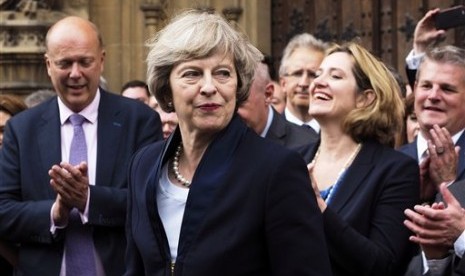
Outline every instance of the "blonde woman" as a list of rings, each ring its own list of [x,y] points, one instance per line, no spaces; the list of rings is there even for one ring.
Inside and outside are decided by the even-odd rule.
[[[404,216],[403,211],[418,202],[419,190],[419,177],[418,166],[415,161],[392,148],[395,134],[402,125],[403,115],[403,105],[396,81],[387,68],[364,48],[354,43],[336,46],[329,50],[316,73],[316,77],[310,88],[310,113],[321,126],[320,141],[308,148],[304,153],[305,158],[308,163],[313,186],[323,218],[333,275],[401,275],[413,253],[414,249],[409,241],[409,232],[403,225]]]

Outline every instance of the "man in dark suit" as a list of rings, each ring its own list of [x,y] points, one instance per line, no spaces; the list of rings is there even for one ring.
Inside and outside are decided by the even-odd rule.
[[[72,275],[67,269],[76,264],[67,257],[74,248],[67,243],[71,227],[71,211],[78,210],[76,224],[91,230],[89,246],[95,254],[90,263],[95,267],[95,275],[121,275],[124,270],[125,237],[124,228],[126,213],[127,189],[126,171],[132,154],[144,145],[162,139],[161,124],[158,114],[142,103],[109,93],[98,87],[101,74],[103,70],[105,53],[101,37],[95,25],[79,17],[66,17],[51,27],[47,34],[45,59],[48,72],[58,96],[16,116],[9,121],[5,129],[4,146],[0,155],[0,236],[20,245],[18,270],[21,275]],[[85,138],[87,162],[70,163],[75,132],[68,118],[79,115],[85,119],[82,127]],[[79,266],[77,274],[86,275]]]
[[[286,95],[286,106],[283,115],[289,122],[305,127],[309,126],[308,130],[312,130],[319,133],[319,123],[308,113],[310,100],[309,87],[315,77],[315,73],[323,59],[325,55],[325,52],[329,45],[321,40],[308,33],[302,33],[293,37],[286,46],[283,53],[279,70],[280,84]]]
[[[464,198],[458,195],[464,192],[463,182],[453,182],[465,179],[465,154],[458,148],[465,149],[465,137],[463,133],[465,128],[465,109],[463,105],[465,101],[465,50],[452,46],[436,47],[427,51],[420,64],[416,82],[414,87],[415,99],[414,107],[420,127],[420,131],[415,142],[404,146],[400,150],[418,160],[420,164],[421,178],[421,194],[423,201],[430,203],[434,201],[441,183],[447,183],[449,190],[456,193],[459,200]],[[405,225],[416,234],[410,237],[412,241],[422,246],[423,251],[421,255],[413,259],[406,275],[421,275],[428,273],[435,275],[436,271],[442,270],[450,257],[447,253],[449,249],[458,248],[464,248],[465,242],[459,239],[465,229],[465,225],[456,227],[444,227],[447,223],[445,215],[451,208],[443,208],[434,203],[431,207],[416,206],[414,210],[406,210],[407,219]],[[460,201],[461,206],[465,206],[465,201]],[[460,257],[464,252],[455,252]],[[437,268],[439,262],[441,268]],[[424,262],[427,267],[422,266]],[[444,231],[435,231],[440,229]]]
[[[265,138],[270,139],[288,148],[294,148],[314,142],[319,138],[315,131],[307,131],[302,127],[289,122],[271,106],[271,102],[274,88],[269,75],[267,65],[263,63],[259,63],[256,68],[254,79],[250,88],[250,94],[246,102],[239,107],[238,112],[247,125],[252,128],[255,132]]]

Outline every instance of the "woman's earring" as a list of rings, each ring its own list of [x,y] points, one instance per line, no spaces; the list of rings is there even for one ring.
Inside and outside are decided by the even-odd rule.
[[[174,112],[174,107],[172,102],[168,102],[167,105],[170,110],[170,112]]]

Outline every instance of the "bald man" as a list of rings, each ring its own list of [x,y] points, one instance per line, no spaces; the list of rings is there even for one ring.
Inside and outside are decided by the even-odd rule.
[[[287,121],[282,115],[277,112],[271,104],[274,90],[274,87],[268,71],[266,63],[258,63],[248,98],[238,109],[238,113],[250,128],[251,128],[258,134],[265,138],[270,139],[286,147],[291,149],[314,142],[318,139],[318,135],[314,132],[310,132],[303,128]]]
[[[132,154],[145,145],[162,139],[161,125],[159,115],[145,104],[99,89],[99,80],[104,68],[105,52],[99,31],[93,23],[78,17],[66,17],[52,26],[46,36],[46,47],[45,60],[48,74],[57,93],[56,97],[22,113],[9,120],[5,129],[3,146],[0,157],[0,237],[19,244],[19,263],[17,268],[20,275],[121,275],[124,271],[125,234],[124,228],[126,213],[127,188],[126,173]],[[78,115],[83,118],[82,128],[85,139],[85,159],[72,163],[70,156],[74,154],[70,149],[74,140],[75,130],[69,119]],[[88,231],[89,253],[81,253],[81,258],[90,255],[89,264],[81,265],[70,257],[80,243],[71,243],[72,231],[77,228]]]

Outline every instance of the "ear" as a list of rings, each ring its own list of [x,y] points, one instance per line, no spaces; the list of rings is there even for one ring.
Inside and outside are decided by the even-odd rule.
[[[272,82],[269,82],[265,87],[264,95],[265,97],[265,101],[267,105],[270,104],[271,104],[273,95],[274,93],[274,86]]]
[[[356,107],[359,108],[368,106],[373,103],[373,102],[376,98],[376,96],[373,90],[372,89],[368,89],[359,94],[358,95],[356,101]]]
[[[46,66],[48,76],[51,76],[50,70],[51,72],[50,65],[51,67],[51,62],[48,55],[46,54],[44,54],[44,59]]]

